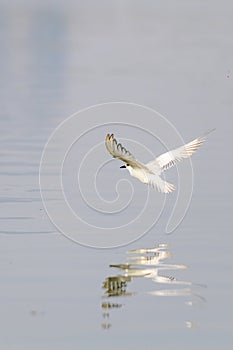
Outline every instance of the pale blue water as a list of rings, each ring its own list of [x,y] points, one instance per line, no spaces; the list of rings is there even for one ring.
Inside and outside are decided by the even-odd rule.
[[[200,349],[230,349],[232,345],[232,230],[231,226],[232,170],[231,157],[233,69],[232,22],[233,7],[230,1],[177,1],[141,2],[137,1],[63,2],[43,1],[39,2],[25,1],[0,2],[1,83],[0,87],[1,101],[0,128],[1,133],[0,260],[0,330],[0,344],[2,349],[139,349]],[[130,245],[118,249],[102,250],[86,248],[67,239],[52,225],[44,210],[39,191],[39,165],[43,147],[54,128],[68,116],[82,108],[98,103],[117,100],[133,102],[150,106],[166,116],[177,128],[185,139],[189,140],[216,126],[216,131],[193,159],[195,180],[191,206],[180,227],[171,235],[163,234],[173,201],[169,201],[159,221],[149,233]],[[161,251],[128,253],[132,249],[155,248],[164,243],[162,251],[166,255],[161,257]],[[105,195],[112,199],[111,177],[106,179]],[[113,170],[119,179],[121,174],[118,163]],[[143,191],[140,183],[133,181],[136,191]],[[56,194],[51,193],[51,198],[55,200]],[[135,209],[141,203],[135,202]]]

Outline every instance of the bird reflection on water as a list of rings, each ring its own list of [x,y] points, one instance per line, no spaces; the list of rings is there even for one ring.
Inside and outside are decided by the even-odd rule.
[[[194,292],[192,287],[194,286],[205,287],[203,285],[177,279],[172,275],[166,275],[162,272],[168,270],[170,271],[175,270],[186,269],[187,265],[167,264],[163,260],[170,259],[172,255],[167,244],[160,244],[155,248],[131,250],[127,252],[127,263],[111,264],[110,268],[116,268],[121,271],[121,273],[107,277],[103,283],[104,294],[102,297],[102,314],[104,321],[102,324],[102,329],[107,329],[111,328],[110,313],[113,309],[119,309],[124,305],[120,302],[120,298],[125,297],[133,296],[137,294],[137,292],[127,290],[129,283],[135,278],[147,278],[154,282],[156,289],[151,291],[147,291],[146,294],[158,297],[167,297],[171,296],[175,297],[180,296],[186,297],[186,304],[189,305],[199,304],[205,302],[205,298]],[[166,289],[160,287],[164,284],[168,285]],[[191,321],[186,321],[186,326],[188,323],[190,329]]]

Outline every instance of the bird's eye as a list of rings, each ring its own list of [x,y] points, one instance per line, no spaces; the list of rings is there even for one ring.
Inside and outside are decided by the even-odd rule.
[[[126,166],[129,166],[129,164],[126,164]]]

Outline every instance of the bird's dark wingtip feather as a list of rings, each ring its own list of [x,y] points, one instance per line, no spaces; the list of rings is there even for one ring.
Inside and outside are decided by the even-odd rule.
[[[106,140],[109,141],[113,140],[114,138],[114,134],[112,134],[108,133],[106,136]]]

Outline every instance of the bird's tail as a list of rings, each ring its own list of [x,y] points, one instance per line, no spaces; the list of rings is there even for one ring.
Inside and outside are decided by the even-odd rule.
[[[162,190],[161,191],[161,192],[166,193],[170,193],[174,191],[175,189],[175,185],[172,184],[168,182],[164,181],[163,180],[164,185]]]
[[[165,193],[169,193],[175,190],[175,186],[174,185],[163,180],[160,176],[153,174],[154,175],[149,174],[148,176],[147,174],[148,179],[148,183],[151,187],[155,188],[156,187],[159,192]]]

